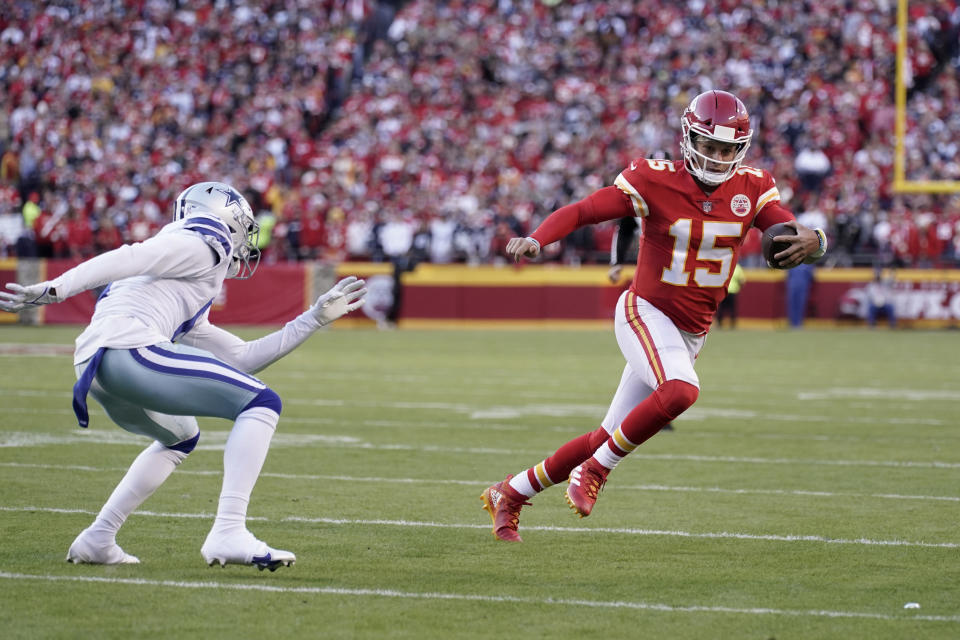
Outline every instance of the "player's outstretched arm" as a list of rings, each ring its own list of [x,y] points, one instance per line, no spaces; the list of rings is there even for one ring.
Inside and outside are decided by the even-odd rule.
[[[29,285],[22,285],[18,283],[9,283],[5,286],[10,292],[0,291],[0,310],[11,312],[18,312],[25,308],[44,305],[62,301],[56,290],[49,281]]]
[[[539,255],[541,248],[540,243],[533,238],[529,237],[522,238],[514,237],[509,240],[506,249],[506,253],[514,257],[515,262],[519,262],[521,257],[526,257],[531,259],[535,258]]]
[[[204,320],[181,338],[182,343],[207,350],[228,364],[248,373],[256,373],[288,354],[302,344],[319,328],[362,306],[367,291],[364,280],[350,276],[341,280],[328,291],[320,296],[311,307],[276,331],[262,338],[248,342],[231,333]]]
[[[521,257],[534,258],[538,256],[542,248],[565,237],[578,228],[631,215],[633,211],[633,207],[628,196],[616,186],[610,186],[599,189],[580,201],[563,206],[551,213],[527,238],[512,238],[507,244],[506,253],[513,256],[518,263]]]
[[[797,231],[796,235],[775,236],[772,241],[788,243],[789,247],[773,256],[782,269],[789,269],[795,267],[802,263],[811,263],[823,256],[826,250],[826,237],[823,231],[818,229],[814,230],[806,227],[793,220],[783,223],[787,226],[793,227]]]
[[[99,287],[118,280],[137,275],[153,275],[159,277],[186,278],[210,268],[214,258],[207,244],[198,237],[160,234],[138,243],[127,244],[89,259],[70,269],[52,280],[26,286],[15,283],[8,283],[7,287],[11,292],[0,291],[0,310],[15,312],[27,307],[59,302],[81,292]]]

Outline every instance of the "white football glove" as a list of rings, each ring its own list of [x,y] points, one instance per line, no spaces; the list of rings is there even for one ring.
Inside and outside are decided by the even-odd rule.
[[[363,299],[367,292],[365,281],[354,276],[348,276],[337,283],[328,291],[319,297],[315,303],[308,310],[322,327],[326,325],[348,313],[355,310],[363,305]]]
[[[61,301],[49,282],[42,282],[32,285],[24,286],[17,283],[7,283],[6,287],[14,293],[0,291],[0,310],[11,312],[17,312],[26,307],[44,305]]]

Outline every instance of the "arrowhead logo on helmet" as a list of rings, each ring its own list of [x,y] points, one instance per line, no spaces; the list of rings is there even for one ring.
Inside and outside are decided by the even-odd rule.
[[[712,90],[696,96],[684,112],[681,119],[682,135],[680,144],[685,166],[692,175],[707,185],[716,186],[728,180],[741,165],[748,149],[753,135],[747,110],[742,101],[732,94],[724,91]],[[724,145],[734,145],[735,154],[729,160],[713,155],[707,155],[698,150],[698,142],[709,141]]]
[[[229,232],[229,239],[225,238],[221,232],[220,238],[228,241],[231,260],[227,278],[244,279],[251,277],[259,264],[260,252],[257,246],[259,235],[259,225],[254,218],[251,207],[243,196],[228,184],[217,182],[203,182],[192,185],[183,191],[176,199],[173,217],[174,221],[196,216],[201,217],[214,218],[225,224]],[[208,228],[200,231],[205,235],[217,237],[216,229]]]

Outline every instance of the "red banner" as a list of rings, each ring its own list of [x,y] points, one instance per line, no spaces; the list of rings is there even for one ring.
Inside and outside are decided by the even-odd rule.
[[[287,263],[272,265],[261,265],[254,276],[246,280],[226,280],[220,294],[214,302],[209,318],[214,324],[269,325],[287,322],[303,311],[313,301],[307,302],[308,286],[306,263]]]
[[[429,326],[447,321],[556,322],[606,321],[611,318],[616,300],[633,275],[625,271],[621,285],[613,285],[607,279],[607,268],[596,266],[569,268],[550,265],[501,266],[423,265],[417,271],[404,274],[401,324]],[[894,275],[894,306],[899,323],[916,326],[952,326],[960,323],[960,270],[901,270]],[[864,287],[875,276],[872,269],[818,269],[811,285],[805,316],[811,324],[828,325],[862,321],[867,315]],[[739,320],[746,326],[779,326],[784,324],[787,313],[786,272],[767,269],[746,269],[747,280],[738,298]]]
[[[627,271],[619,285],[609,283],[605,266],[564,267],[559,265],[479,266],[425,264],[401,275],[402,293],[399,315],[400,325],[408,327],[471,323],[517,326],[544,324],[599,326],[610,321],[616,300],[633,275]],[[225,325],[277,325],[290,320],[313,302],[315,265],[308,263],[263,264],[250,280],[227,280],[211,311],[211,321]],[[895,312],[899,323],[912,326],[960,326],[960,270],[903,270],[896,272],[893,285]],[[816,269],[804,318],[813,324],[830,325],[862,322],[867,313],[865,286],[874,277],[871,269]],[[782,326],[786,315],[785,272],[765,269],[747,269],[747,280],[738,299],[741,326]],[[390,263],[342,263],[320,279],[357,275],[368,279],[368,314],[357,311],[339,325],[368,324],[392,304],[394,272]],[[92,314],[96,295],[87,291],[61,303],[42,307],[41,323],[86,324]],[[72,261],[50,260],[40,266],[41,277],[51,279],[77,263]],[[0,286],[16,279],[16,259],[0,259]],[[0,313],[0,322],[13,322],[16,315]],[[317,287],[330,286],[325,282],[316,282]]]
[[[258,325],[269,325],[280,324],[293,318],[307,307],[308,281],[306,263],[285,263],[273,265],[261,265],[253,278],[246,280],[227,280],[211,309],[210,318],[215,324]],[[92,315],[97,296],[95,292],[89,291],[74,296],[60,303],[44,307],[44,322],[54,324],[86,324]],[[78,263],[74,261],[48,260],[46,270],[46,279],[52,279]]]

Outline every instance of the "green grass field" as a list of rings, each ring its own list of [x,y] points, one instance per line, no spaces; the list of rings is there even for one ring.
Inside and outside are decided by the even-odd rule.
[[[615,470],[591,517],[581,521],[567,508],[561,485],[541,494],[521,514],[522,545],[495,542],[478,496],[486,486],[539,461],[568,439],[600,424],[623,365],[611,331],[393,331],[337,330],[317,335],[297,352],[260,374],[285,400],[283,417],[250,508],[250,529],[274,546],[296,552],[296,566],[271,573],[245,567],[207,568],[199,552],[217,504],[222,451],[229,423],[203,419],[200,447],[124,527],[117,541],[143,564],[117,567],[75,566],[64,562],[67,546],[88,523],[146,441],[115,428],[94,403],[88,432],[76,427],[69,404],[73,377],[69,350],[78,328],[0,327],[0,632],[4,638],[84,637],[301,638],[831,638],[960,638],[960,336],[950,332],[829,331],[713,332],[697,364],[703,390],[697,404],[675,423],[676,432],[658,434]],[[30,351],[17,346],[54,345]]]

